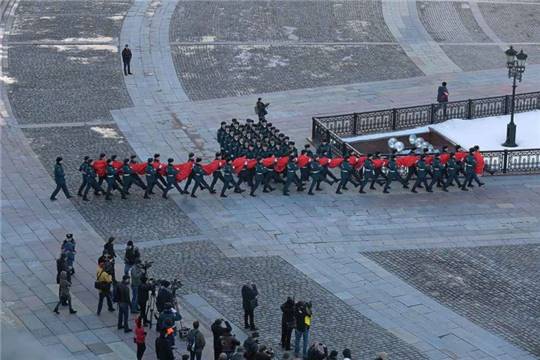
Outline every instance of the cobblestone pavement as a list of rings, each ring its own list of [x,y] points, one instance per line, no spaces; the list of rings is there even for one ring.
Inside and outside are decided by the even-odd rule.
[[[540,251],[540,245],[522,245],[520,246],[505,246],[459,249],[402,250],[383,252],[364,253],[364,255],[382,265],[425,293],[478,324],[499,334],[540,357],[540,320],[537,315],[540,301],[537,295],[540,290],[540,266],[537,261]]]
[[[152,268],[152,273],[159,278],[180,278],[185,284],[183,291],[197,293],[201,295],[220,311],[239,326],[243,325],[240,290],[244,283],[256,283],[259,291],[259,306],[256,310],[255,321],[261,335],[261,343],[267,344],[281,354],[279,343],[281,331],[281,312],[279,307],[289,295],[298,300],[312,301],[314,314],[311,331],[312,340],[323,339],[330,349],[339,349],[350,348],[356,358],[369,359],[384,349],[395,359],[421,359],[425,358],[419,351],[358,313],[344,302],[318,285],[288,263],[279,257],[265,257],[231,258],[226,257],[213,245],[203,242],[156,247],[144,251],[143,256],[164,259]]]
[[[144,202],[138,189],[128,201],[96,199],[89,204],[80,204],[79,199],[49,202],[51,161],[59,152],[65,156],[70,189],[75,189],[80,177],[75,171],[82,156],[104,151],[144,158],[156,151],[182,160],[190,150],[209,158],[215,149],[215,130],[222,119],[252,116],[255,94],[211,100],[216,88],[232,84],[191,82],[205,101],[189,101],[187,80],[176,77],[173,49],[224,47],[231,53],[272,45],[278,56],[284,48],[302,58],[301,48],[356,49],[394,49],[400,62],[409,62],[398,47],[408,47],[409,56],[423,55],[410,43],[426,41],[443,50],[422,66],[421,56],[412,60],[426,73],[450,60],[461,67],[466,65],[448,52],[460,46],[482,44],[491,58],[496,56],[492,46],[503,47],[504,32],[490,20],[483,3],[470,2],[470,11],[458,3],[441,5],[461,42],[438,44],[432,37],[445,37],[433,27],[439,6],[434,5],[424,19],[415,3],[407,4],[407,14],[393,11],[393,26],[401,22],[414,28],[389,28],[382,20],[388,19],[380,2],[335,3],[313,2],[203,2],[170,0],[41,2],[12,0],[0,3],[1,27],[13,30],[2,42],[10,44],[0,70],[2,137],[2,326],[13,325],[10,332],[24,335],[25,351],[63,358],[133,359],[133,339],[116,331],[114,314],[93,315],[97,300],[92,284],[98,254],[107,235],[115,234],[123,241],[132,238],[156,264],[152,271],[164,276],[186,276],[188,282],[180,302],[187,322],[200,317],[208,337],[208,323],[217,317],[229,317],[236,326],[242,326],[237,298],[241,282],[255,278],[271,302],[263,303],[261,310],[274,309],[291,291],[314,300],[319,310],[315,335],[332,346],[352,346],[361,358],[371,358],[376,350],[390,351],[397,358],[470,359],[532,359],[535,343],[525,340],[519,326],[501,332],[469,315],[475,306],[461,303],[461,310],[397,276],[362,252],[409,249],[472,252],[465,247],[490,246],[508,248],[511,254],[515,246],[540,242],[539,217],[539,177],[488,178],[488,187],[465,194],[459,192],[412,195],[396,189],[388,196],[373,192],[361,197],[351,192],[339,197],[327,189],[314,198],[296,194],[285,200],[277,193],[251,198],[233,195],[225,201],[203,193],[196,201],[174,194],[169,201],[154,199]],[[449,80],[452,99],[509,93],[506,72],[496,69],[421,76],[407,79],[353,83],[341,76],[343,84],[305,89],[296,76],[285,80],[295,89],[262,95],[273,104],[269,118],[301,144],[309,134],[309,118],[315,114],[400,106],[430,101],[440,80]],[[64,233],[76,233],[78,249],[72,293],[78,314],[56,316],[50,311],[56,299],[54,259]],[[278,312],[266,311],[261,317],[264,338],[276,347]],[[122,78],[118,48],[128,42],[133,49],[133,76]],[[539,66],[530,64],[520,91],[538,90]],[[201,22],[208,6],[217,22]],[[528,310],[526,299],[514,296],[516,307]],[[395,78],[395,69],[380,70],[381,78]],[[247,18],[238,10],[245,7],[254,11],[254,18]],[[480,62],[473,70],[496,66],[494,62]],[[159,259],[179,259],[167,269]],[[522,270],[529,278],[535,288],[534,270]],[[186,22],[175,21],[182,11],[188,11]],[[440,293],[449,293],[454,288],[440,285]],[[307,68],[321,69],[320,63],[310,62]],[[354,60],[374,67],[370,59]],[[490,39],[478,38],[478,28]],[[285,275],[292,281],[279,287]],[[341,324],[350,334],[339,333]],[[252,56],[254,65],[262,57]]]

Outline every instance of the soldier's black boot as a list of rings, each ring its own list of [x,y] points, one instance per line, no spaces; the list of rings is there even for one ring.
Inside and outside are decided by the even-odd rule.
[[[338,185],[337,191],[336,189],[336,194],[342,194],[341,189],[342,188],[341,183]]]

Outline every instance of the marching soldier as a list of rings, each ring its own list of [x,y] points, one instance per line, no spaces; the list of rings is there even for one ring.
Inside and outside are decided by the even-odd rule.
[[[88,158],[85,169],[86,182],[86,186],[83,195],[83,201],[90,201],[87,197],[89,190],[90,192],[90,188],[94,188],[94,193],[97,197],[98,196],[102,193],[104,193],[104,190],[99,186],[97,181],[96,180],[96,173],[92,165],[92,159]]]
[[[235,181],[233,175],[233,171],[232,160],[228,159],[226,164],[223,169],[223,188],[222,188],[220,196],[223,197],[227,197],[227,195],[225,195],[225,191],[231,187],[231,183],[235,188],[235,192],[240,193],[244,191],[239,186],[238,182]]]
[[[331,148],[327,140],[326,139],[322,141],[322,142],[318,147],[316,151],[316,155],[320,157],[325,157],[332,158],[332,153]]]
[[[321,177],[322,179],[326,179],[329,177],[333,180],[328,184],[332,185],[336,182],[338,182],[338,180],[336,176],[329,170],[329,164],[328,162],[323,165],[321,165]]]
[[[56,163],[54,169],[54,176],[56,184],[56,187],[50,197],[50,200],[53,201],[57,200],[56,197],[60,190],[62,190],[67,199],[73,197],[70,195],[66,185],[65,174],[62,163],[63,157],[56,157]]]
[[[198,188],[201,188],[202,190],[207,189],[209,190],[209,186],[206,182],[204,178],[204,171],[201,165],[201,158],[197,158],[194,166],[192,170],[193,179],[195,183],[195,184],[192,189],[191,193],[191,197],[195,198],[197,197],[195,194]]]
[[[138,174],[134,171],[133,171],[131,175],[131,182],[139,187],[144,190],[146,190],[146,186]],[[136,157],[136,155],[132,155],[130,158],[130,165],[134,165],[137,164]]]
[[[131,187],[132,183],[132,175],[134,172],[131,168],[129,164],[130,159],[126,158],[123,162],[122,171],[122,187],[123,191],[125,194],[129,194],[129,188]]]
[[[397,169],[397,166],[394,155],[392,155],[389,160],[388,164],[387,165],[388,172],[386,178],[386,182],[383,191],[383,193],[389,193],[388,190],[392,181],[395,180],[399,181],[403,186],[403,188],[408,188],[408,186],[406,182],[400,175]]]
[[[255,180],[252,187],[251,186],[250,196],[255,197],[255,192],[260,184],[263,183],[263,193],[275,190],[268,184],[269,180],[267,174],[270,170],[264,166],[260,157],[257,157],[257,164],[255,167]]]
[[[429,185],[429,189],[432,190],[433,186],[435,183],[439,184],[442,180],[444,167],[441,163],[439,154],[435,154],[432,165],[431,164],[432,172],[432,179],[430,184]],[[443,191],[448,192],[448,191],[444,182],[442,183]]]
[[[427,173],[427,167],[424,160],[425,159],[425,155],[421,155],[416,165],[416,168],[417,178],[415,182],[411,191],[411,192],[416,193],[417,193],[416,188],[422,183],[425,187],[427,192],[432,192],[427,183],[426,177]]]
[[[117,172],[112,165],[112,160],[108,158],[107,162],[106,175],[107,186],[106,195],[106,200],[111,200],[111,193],[113,190],[117,190],[121,193],[121,197],[122,199],[126,199],[126,197],[124,191],[117,185],[116,180]]]
[[[451,151],[447,164],[446,163],[447,179],[445,185],[446,188],[450,187],[448,186],[453,186],[453,181],[455,180],[458,187],[461,187],[461,184],[459,180],[459,166],[455,158],[455,154]],[[465,191],[469,190],[465,188]]]
[[[79,172],[81,173],[82,177],[82,182],[78,190],[77,196],[82,196],[83,194],[84,189],[85,189],[87,184],[86,167],[88,165],[87,162],[88,158],[89,160],[89,156],[85,156],[84,159],[79,168]]]
[[[214,188],[217,183],[218,179],[219,180],[223,183],[224,181],[224,177],[222,173],[222,170],[218,167],[212,174],[213,178],[209,190],[211,194],[215,194],[216,192]],[[215,161],[220,161],[222,160],[222,156],[220,152],[219,152],[215,154]]]
[[[189,186],[193,180],[194,172],[193,174],[193,170],[189,175],[187,179],[187,181],[184,187],[183,192],[184,194],[188,194],[188,190]],[[188,163],[189,161],[192,165],[192,169],[193,169],[195,161],[195,154],[190,152],[188,155]]]
[[[475,180],[480,188],[483,184],[479,179],[475,171],[477,161],[474,157],[474,148],[470,148],[469,152],[464,161],[465,173],[466,177],[461,190],[466,190],[465,186],[472,187],[472,181]]]
[[[342,194],[341,189],[346,190],[348,190],[346,186],[349,181],[357,188],[360,184],[353,179],[351,177],[353,170],[353,168],[349,161],[349,156],[347,156],[341,164],[340,167],[341,173],[338,187],[336,191],[336,194]]]
[[[320,158],[317,155],[314,160],[310,162],[309,169],[310,174],[309,174],[312,179],[308,193],[310,195],[314,195],[313,191],[314,187],[316,191],[321,191],[320,184],[322,180],[330,185],[332,185],[332,181],[331,183],[327,178],[321,176],[321,166],[319,162]]]
[[[172,189],[173,186],[178,190],[180,194],[183,194],[183,192],[181,188],[180,188],[176,179],[176,175],[178,174],[178,170],[174,169],[173,164],[174,159],[169,157],[166,171],[167,185],[162,195],[163,198],[167,199],[167,194],[170,189]]]
[[[106,154],[104,153],[100,153],[99,158],[96,162],[103,163],[106,167]],[[98,186],[101,187],[106,178],[106,174],[104,173],[103,175],[99,175],[98,178]]]
[[[374,167],[373,160],[373,156],[372,154],[368,154],[368,156],[364,163],[363,168],[363,180],[362,180],[360,188],[359,193],[365,193],[363,189],[367,184],[371,179],[371,182],[370,189],[375,190],[374,185],[377,179],[377,176]]]
[[[290,184],[294,182],[297,187],[297,191],[302,191],[303,187],[302,183],[298,177],[296,173],[298,167],[296,163],[297,159],[291,155],[287,164],[286,171],[286,180],[283,189],[283,195],[289,196],[289,188]]]
[[[160,170],[162,166],[160,160],[160,156],[159,152],[154,154],[153,164],[155,169],[155,173],[156,181],[158,181],[162,187],[159,188],[163,190],[166,186],[166,182],[162,175],[160,174]]]
[[[154,194],[153,189],[155,185],[163,191],[165,191],[165,190],[162,185],[158,182],[156,174],[156,170],[153,165],[154,160],[156,159],[148,158],[145,173],[147,185],[147,189],[145,191],[144,197],[145,199],[149,199],[149,194]]]

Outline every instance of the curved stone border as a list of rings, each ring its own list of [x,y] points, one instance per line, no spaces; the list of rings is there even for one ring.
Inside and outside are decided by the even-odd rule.
[[[461,70],[445,53],[441,48],[431,37],[425,29],[418,16],[416,5],[416,1],[394,0],[382,0],[382,6],[383,16],[390,31],[399,43],[410,59],[427,75],[431,75],[439,73],[460,72]]]

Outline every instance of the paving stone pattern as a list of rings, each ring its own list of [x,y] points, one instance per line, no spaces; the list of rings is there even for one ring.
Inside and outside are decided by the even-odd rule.
[[[479,3],[480,8],[486,21],[490,27],[498,36],[501,40],[511,42],[538,42],[540,38],[540,23],[538,20],[538,15],[540,12],[540,4],[508,4],[486,3]]]
[[[243,315],[240,290],[244,283],[254,283],[258,285],[259,293],[259,306],[256,310],[255,321],[262,339],[261,343],[271,346],[274,350],[278,351],[281,327],[281,313],[279,306],[289,296],[294,296],[298,300],[312,301],[314,312],[311,341],[321,340],[331,349],[351,348],[355,357],[362,359],[372,358],[377,351],[385,351],[391,354],[392,358],[401,359],[420,359],[425,358],[416,349],[408,345],[360,314],[279,257],[228,258],[222,255],[216,247],[207,242],[196,242],[144,249],[142,256],[153,260],[158,257],[163,260],[155,263],[150,272],[157,278],[180,278],[184,283],[183,293],[195,292],[204,297],[207,301],[238,326],[243,328]]]
[[[503,67],[506,63],[506,58],[503,51],[498,45],[484,45],[480,46],[474,45],[440,45],[450,59],[465,71],[471,71],[487,69],[494,69]]]
[[[230,46],[216,45],[197,45],[195,46],[177,46],[173,48],[174,61],[178,76],[191,99],[197,100],[303,88],[401,78],[418,76],[422,73],[407,57],[398,45],[356,45],[352,46],[334,45],[295,46],[247,45]],[[379,62],[381,58],[392,58],[392,64]]]
[[[378,41],[390,42],[395,41],[384,22],[380,2],[368,0],[359,2],[290,1],[254,1],[250,2],[240,1],[183,1],[177,6],[171,27],[171,41],[207,41],[296,41],[305,42]]]
[[[41,44],[43,45],[21,45],[11,46],[8,51],[8,75],[16,81],[8,87],[8,96],[19,124],[97,121],[111,121],[110,109],[129,107],[131,103],[122,79],[121,65],[118,60],[118,53],[110,51],[111,45],[93,45],[71,46]]]
[[[199,233],[198,228],[181,209],[176,206],[172,200],[165,200],[155,194],[153,199],[146,201],[142,199],[143,193],[141,189],[133,186],[128,200],[121,200],[119,195],[116,191],[112,201],[105,201],[103,196],[99,197],[90,196],[91,202],[83,202],[80,198],[74,197],[73,202],[78,210],[102,237],[117,236],[120,243],[128,240],[143,241],[194,235]],[[64,166],[69,187],[72,195],[76,194],[81,181],[81,176],[78,170],[82,158],[87,154],[95,158],[102,152],[112,155],[117,154],[120,160],[134,152],[124,139],[116,126],[108,125],[104,127],[96,127],[109,133],[105,136],[95,131],[89,126],[84,126],[24,129],[24,133],[30,141],[32,148],[48,171],[52,174],[55,158],[61,154],[64,158]]]
[[[540,299],[537,295],[540,291],[540,267],[538,260],[540,253],[540,245],[525,245],[448,249],[402,250],[383,252],[369,252],[364,255],[380,264],[420,290],[476,323],[504,337],[540,357],[540,319],[537,315],[540,307]]]
[[[471,13],[469,4],[465,2],[441,2],[421,1],[416,3],[417,5],[418,13],[423,25],[436,42],[490,42],[490,39],[484,34]]]

